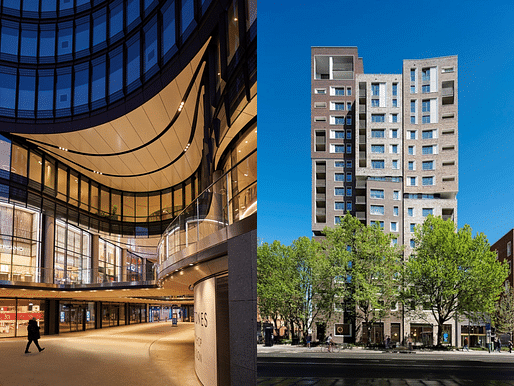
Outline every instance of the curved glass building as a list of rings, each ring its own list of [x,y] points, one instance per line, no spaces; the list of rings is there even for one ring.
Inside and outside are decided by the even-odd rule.
[[[257,0],[0,0],[0,292],[0,337],[26,335],[25,319],[36,315],[45,335],[176,317],[195,322],[196,373],[203,384],[255,384],[255,286],[257,182]],[[3,319],[2,314],[15,312],[14,320]]]

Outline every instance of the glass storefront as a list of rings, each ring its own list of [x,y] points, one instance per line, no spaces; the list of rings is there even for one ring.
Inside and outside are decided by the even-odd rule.
[[[430,324],[411,324],[410,329],[410,335],[414,344],[426,346],[431,346],[434,344],[433,331],[433,326]]]
[[[384,340],[384,323],[376,323],[370,324],[366,323],[362,323],[362,342],[368,344],[379,345],[383,344]]]
[[[468,339],[469,347],[486,347],[486,333],[485,326],[463,325],[461,327],[461,346],[464,346],[464,339]]]
[[[40,226],[38,213],[34,211],[5,203],[0,203],[0,280],[38,282],[40,274],[39,264],[40,248],[39,230]]]
[[[55,244],[55,262],[54,269],[55,283],[60,284],[87,284],[91,283],[92,274],[91,269],[91,235],[87,232],[85,232],[78,228],[61,221],[56,221]]]
[[[59,323],[59,333],[82,331],[95,328],[95,302],[64,302],[60,304]]]
[[[27,329],[28,321],[34,317],[35,317],[41,329],[41,334],[44,334],[44,324],[45,302],[44,300],[25,299],[0,299],[0,338],[7,337],[16,337],[27,336]]]
[[[109,303],[102,303],[102,328],[117,326],[125,324],[125,304]]]
[[[129,323],[132,324],[143,323],[147,322],[146,311],[146,305],[144,304],[129,304]]]

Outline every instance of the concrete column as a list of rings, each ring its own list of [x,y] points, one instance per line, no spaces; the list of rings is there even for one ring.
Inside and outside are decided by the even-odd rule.
[[[143,258],[142,261],[142,277],[143,281],[149,280],[147,278],[147,273],[146,268],[147,262],[145,258]]]
[[[47,299],[45,303],[46,308],[45,311],[45,332],[44,330],[45,335],[53,335],[59,333],[59,300]]]
[[[99,239],[99,235],[93,235],[92,238],[92,259],[91,263],[92,271],[92,283],[98,283],[99,281],[99,274],[98,270],[99,266],[100,246]]]
[[[230,385],[253,385],[257,383],[257,348],[255,343],[257,334],[257,293],[256,289],[257,277],[257,229],[251,231],[231,239],[228,242],[229,269],[228,282],[229,322],[230,344]]]
[[[55,219],[54,217],[43,214],[43,226],[42,239],[43,243],[42,254],[42,264],[43,268],[42,277],[42,283],[54,283],[54,263],[55,241]]]

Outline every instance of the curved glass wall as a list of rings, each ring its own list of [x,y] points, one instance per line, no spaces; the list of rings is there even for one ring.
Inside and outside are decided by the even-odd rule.
[[[105,3],[101,6],[80,0],[60,1],[42,1],[40,9],[38,0],[24,0],[22,10],[19,1],[3,0],[0,26],[0,116],[34,119],[53,119],[86,113],[104,107],[125,97],[166,66],[200,22],[211,1],[205,1],[195,7],[196,0],[169,0],[160,2],[156,0],[117,0]],[[239,19],[247,24],[247,30],[256,23],[256,0],[233,0],[228,12],[227,60],[231,61],[239,47]],[[24,8],[30,2],[34,3],[31,12]],[[245,18],[241,17],[242,11],[238,8],[245,8]],[[45,17],[58,19],[46,22]]]
[[[159,263],[159,275],[167,267],[179,261],[176,254],[180,251],[191,246],[195,246],[199,241],[216,232],[223,230],[229,225],[250,216],[257,211],[257,131],[256,124],[253,124],[247,132],[240,138],[227,155],[224,165],[224,174],[212,184],[176,218],[170,223],[158,245]]]
[[[149,224],[162,222],[164,226],[199,194],[200,169],[185,181],[174,186],[160,191],[146,192],[124,192],[101,185],[57,160],[30,147],[11,141],[4,137],[0,137],[0,148],[4,150],[0,155],[0,178],[30,188],[31,192],[17,190],[0,182],[0,200],[12,198],[13,193],[20,195],[19,202],[29,202],[35,207],[40,208],[42,195],[55,197],[61,207],[58,211],[63,214],[62,218],[71,218],[71,223],[77,225],[85,225],[89,228],[117,234],[146,236],[160,234],[164,229],[159,224],[150,226]],[[80,214],[88,212],[87,218]],[[103,228],[100,223],[104,223]]]

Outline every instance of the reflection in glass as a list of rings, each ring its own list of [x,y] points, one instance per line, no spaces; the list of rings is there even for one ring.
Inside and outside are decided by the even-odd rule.
[[[70,68],[64,68],[62,72],[66,71],[66,73],[59,74],[59,70],[57,76],[56,99],[55,103],[56,109],[65,109],[70,108],[71,98],[71,73]]]
[[[45,26],[47,25],[43,25],[39,28],[41,29],[40,34],[40,42],[39,55],[42,57],[53,57],[55,54],[55,31],[51,25]],[[45,1],[43,4],[47,3]]]
[[[39,155],[32,152],[30,154],[29,179],[39,183],[41,183],[42,169],[42,157]]]
[[[77,22],[75,36],[75,52],[78,52],[89,49],[89,34],[90,28],[89,17],[85,17],[78,21]]]
[[[109,37],[111,38],[117,34],[117,33],[122,32],[123,26],[123,3],[121,2],[116,6],[110,5],[110,26]]]
[[[175,6],[174,1],[168,1],[166,5],[162,7],[161,11],[162,13],[162,56],[169,52],[175,45]]]
[[[13,109],[15,108],[16,98],[16,70],[11,68],[0,66],[0,75],[2,80],[0,83],[0,107],[4,108]]]
[[[181,33],[184,34],[184,33],[187,29],[194,19],[194,1],[192,0],[182,0],[181,22]]]
[[[11,172],[27,178],[27,150],[16,144],[12,144]]]
[[[6,23],[2,26],[1,35],[1,41],[0,48],[1,52],[8,54],[17,55],[18,53],[18,40],[19,36],[18,27],[14,28],[14,24],[15,25],[19,23],[12,23],[12,22],[8,24],[13,26],[11,27],[6,25]]]
[[[230,63],[237,50],[239,46],[239,32],[238,11],[237,0],[232,0],[231,4],[228,10],[228,23],[227,46],[227,63]]]
[[[73,29],[71,23],[59,23],[58,28],[58,46],[57,51],[59,55],[72,54],[72,41]]]
[[[67,172],[65,168],[64,170],[64,166],[59,165],[58,170],[58,189],[57,198],[61,200],[66,201],[67,195]]]
[[[53,70],[39,70],[38,100],[38,111],[49,111],[53,109],[54,77]]]
[[[158,56],[157,51],[157,26],[156,19],[155,15],[151,22],[150,21],[146,27],[145,25],[145,32],[144,39],[145,37],[144,58],[144,72],[147,73],[153,66],[157,64],[157,60]]]
[[[45,160],[45,181],[44,179],[45,186],[51,189],[55,189],[55,166],[53,162],[48,160]]]
[[[29,24],[22,24],[21,41],[21,55],[24,56],[37,57],[37,27]],[[25,6],[25,1],[24,4]]]
[[[97,46],[97,45],[106,41],[106,13],[105,9],[101,9],[101,10],[93,14],[93,46]]]
[[[24,70],[25,76],[20,76],[19,86],[18,101],[18,110],[30,110],[33,116],[35,93],[35,71],[31,70]]]

